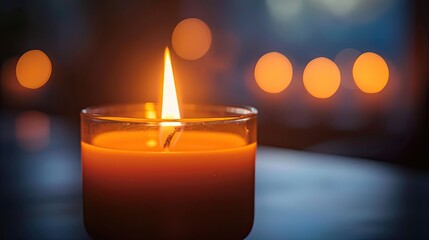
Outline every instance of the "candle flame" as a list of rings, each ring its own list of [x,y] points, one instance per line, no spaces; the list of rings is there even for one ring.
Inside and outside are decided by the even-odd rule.
[[[164,75],[163,87],[162,98],[162,106],[161,119],[172,119],[176,120],[181,118],[175,85],[174,77],[172,67],[170,53],[168,47],[166,47],[164,56],[165,60]],[[171,147],[175,145],[181,133],[180,122],[167,122],[161,122],[160,135],[160,140],[159,142],[164,151],[169,151]]]
[[[162,119],[179,119],[181,118],[175,85],[174,78],[171,61],[170,52],[168,47],[166,47],[164,56],[165,64],[164,71],[164,75],[162,99]]]

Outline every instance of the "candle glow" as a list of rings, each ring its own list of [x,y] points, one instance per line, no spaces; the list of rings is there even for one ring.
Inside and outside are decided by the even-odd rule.
[[[175,85],[174,76],[172,68],[170,52],[167,46],[164,55],[165,64],[164,65],[164,74],[162,100],[162,119],[179,119],[181,118]]]
[[[171,119],[176,120],[181,118],[177,95],[171,61],[170,51],[166,46],[164,56],[164,74],[163,85],[162,100],[162,104],[161,119]],[[162,122],[160,128],[159,143],[164,150],[168,151],[170,147],[175,145],[180,135],[180,130],[176,127],[180,126],[180,122]]]
[[[254,182],[256,143],[256,110],[252,108],[241,108],[210,106],[186,105],[180,106],[186,118],[182,119],[177,96],[169,49],[166,47],[162,100],[160,108],[156,108],[154,104],[142,104],[83,109],[81,116],[82,130],[82,162],[84,215],[86,228],[93,239],[244,239],[252,229],[254,209]],[[113,116],[117,111],[122,117]]]

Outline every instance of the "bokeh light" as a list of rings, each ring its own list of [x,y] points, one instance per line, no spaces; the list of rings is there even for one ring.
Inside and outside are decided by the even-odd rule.
[[[302,10],[304,4],[302,0],[265,0],[267,7],[268,10],[271,16],[276,20],[283,23],[286,23],[291,20],[298,16]]]
[[[30,151],[39,151],[45,148],[49,145],[50,139],[50,118],[45,114],[41,112],[35,111],[28,111],[23,113],[22,113],[16,118],[15,125],[15,133],[17,141],[20,147],[25,150]]]
[[[341,74],[341,86],[348,89],[357,89],[356,85],[353,79],[352,72],[353,66],[357,58],[360,56],[361,52],[355,49],[351,48],[348,48],[341,50],[336,56],[334,60],[335,64],[336,63],[340,70]]]
[[[319,98],[328,98],[332,96],[338,89],[341,81],[341,77],[339,69],[335,63],[329,59],[322,57],[314,59],[308,63],[304,70],[303,76],[303,80],[304,86],[309,93],[313,96]]]
[[[381,91],[386,85],[388,81],[389,77],[389,69],[387,64],[383,58],[377,54],[372,52],[367,52],[360,55],[356,60],[353,67],[353,77],[355,82],[359,89],[366,93],[376,93]]]
[[[199,19],[195,18],[189,18],[180,22],[175,28],[172,35],[172,44],[173,48],[178,55],[183,58],[189,60],[195,60],[200,58],[207,53],[211,45],[212,39],[211,33],[210,29],[206,23]]]
[[[320,9],[332,14],[336,16],[346,16],[351,14],[359,10],[359,6],[362,1],[360,0],[345,0],[347,1],[341,0],[314,0],[310,2],[310,3],[314,5]]]
[[[257,83],[260,88],[264,91],[270,93],[277,93],[281,92],[288,87],[292,79],[293,73],[293,68],[291,63],[287,57],[277,52],[271,52],[264,55],[260,58],[256,64],[254,72],[254,76]]]
[[[307,3],[316,10],[318,11],[315,15],[324,14],[328,14],[333,16],[333,17],[346,19],[349,22],[353,22],[368,23],[375,20],[381,16],[390,8],[398,2],[393,0],[308,0],[306,1],[302,1]]]
[[[21,56],[16,66],[16,73],[17,79],[22,86],[31,89],[35,89],[39,88],[45,84],[49,79],[51,75],[52,70],[52,66],[51,62],[49,58],[45,53],[40,50],[30,50]]]

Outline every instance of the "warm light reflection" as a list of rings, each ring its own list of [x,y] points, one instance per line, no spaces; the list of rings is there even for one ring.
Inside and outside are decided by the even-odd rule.
[[[38,151],[43,149],[49,145],[50,137],[50,118],[46,114],[36,111],[28,111],[21,114],[16,118],[15,125],[15,132],[17,141],[20,147],[28,151]]]
[[[166,47],[164,57],[165,60],[164,73],[163,89],[162,96],[162,119],[179,119],[181,118],[176,90],[174,78],[171,61],[170,52]]]
[[[157,146],[157,144],[158,144],[156,140],[152,139],[151,139],[146,142],[146,146],[151,147],[152,148]]]
[[[157,117],[156,109],[155,108],[155,104],[153,103],[145,103],[145,117],[148,119],[156,119]]]
[[[278,93],[282,91],[287,88],[291,81],[293,73],[293,69],[291,63],[288,58],[281,54],[277,52],[271,52],[264,55],[260,58],[256,64],[254,72],[255,79],[259,87],[266,92],[271,93]]]
[[[206,23],[199,19],[195,18],[189,18],[180,22],[175,28],[172,35],[172,44],[175,51],[179,56],[185,59],[190,60],[195,60],[202,57],[209,50],[212,40],[211,33],[210,29]]]
[[[303,77],[303,82],[306,89],[312,96],[319,98],[328,98],[332,96],[338,89],[340,84],[341,78],[340,72],[336,64],[332,61],[324,57],[320,57],[315,59],[308,63],[304,70]]]
[[[52,70],[52,66],[51,62],[49,58],[45,53],[40,50],[30,50],[21,56],[16,66],[16,75],[19,82],[22,86],[31,89],[35,89],[39,88],[45,84],[49,80]]]
[[[389,69],[387,64],[384,59],[380,56],[371,52],[367,52],[360,55],[356,60],[353,67],[353,77],[356,84],[363,92],[370,93],[376,93],[382,90],[386,85],[388,81],[389,77]]]

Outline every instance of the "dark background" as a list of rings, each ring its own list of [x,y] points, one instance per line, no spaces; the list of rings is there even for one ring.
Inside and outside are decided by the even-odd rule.
[[[411,176],[426,174],[429,167],[428,114],[428,2],[421,0],[304,1],[286,0],[285,9],[275,1],[189,1],[58,1],[4,0],[0,3],[1,125],[1,194],[4,229],[11,238],[30,238],[25,231],[26,226],[52,226],[59,222],[54,218],[42,222],[27,216],[30,203],[50,199],[43,209],[54,212],[58,206],[63,213],[76,218],[62,218],[63,225],[80,218],[78,204],[65,209],[54,203],[75,202],[80,200],[80,184],[79,139],[79,111],[85,107],[102,104],[137,102],[158,102],[162,78],[164,48],[171,45],[171,35],[176,25],[183,19],[193,17],[203,20],[210,28],[213,41],[209,50],[202,58],[192,61],[183,59],[172,50],[173,65],[180,97],[184,103],[235,105],[252,105],[258,109],[258,143],[262,145],[359,158],[358,162],[378,162],[402,171],[411,171]],[[344,48],[359,52],[375,52],[384,58],[389,66],[390,76],[387,86],[381,92],[374,94],[363,93],[353,85],[349,65],[335,58]],[[253,76],[254,65],[262,55],[273,50],[288,56],[294,68],[293,80],[286,90],[277,94],[264,93],[257,85]],[[308,62],[321,55],[335,61],[341,70],[342,82],[337,94],[327,99],[318,99],[308,94],[302,83],[302,72]],[[39,89],[31,90],[18,85],[14,71],[19,57],[30,49],[40,49],[48,55],[52,63],[52,74],[48,82]],[[48,119],[48,148],[29,149],[24,146],[42,140],[28,136],[22,140],[16,133],[20,115],[36,110]],[[406,189],[402,195],[405,205],[428,205],[420,200],[421,191],[427,191],[427,178],[414,177],[411,185],[408,180],[397,184],[397,188]],[[426,215],[416,215],[415,211],[427,212],[427,208],[416,207],[400,224],[409,226],[411,220],[427,219]],[[36,120],[30,118],[27,129],[41,129]],[[46,192],[36,192],[41,186],[47,186]],[[40,163],[34,163],[33,159],[45,159]],[[65,185],[54,184],[60,178]],[[409,228],[404,228],[403,236],[407,236]],[[22,231],[23,235],[10,235]],[[63,237],[64,231],[55,233]],[[67,196],[67,190],[75,193]]]

